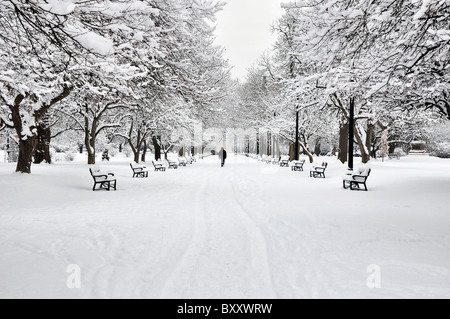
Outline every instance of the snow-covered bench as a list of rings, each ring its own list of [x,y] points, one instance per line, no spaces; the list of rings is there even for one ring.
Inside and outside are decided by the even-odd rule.
[[[325,171],[327,167],[327,162],[324,162],[320,165],[322,166],[313,166],[313,168],[310,172],[310,177],[319,178],[317,177],[325,178]]]
[[[194,161],[192,157],[191,156],[187,156],[186,158],[185,156],[186,163],[189,164],[193,164],[193,160]]]
[[[370,175],[371,169],[366,166],[359,166],[352,174],[346,175],[343,178],[343,185],[344,189],[348,189],[349,188],[352,190],[362,190],[361,186],[360,185],[364,186],[364,190],[366,191],[368,190],[366,184],[367,179]]]
[[[172,159],[167,159],[168,167],[170,168],[177,169],[178,167],[178,162]]]
[[[153,167],[154,165],[154,170],[157,171],[165,171],[166,169],[166,167],[163,162],[156,161],[158,162],[152,161]]]
[[[279,165],[282,167],[289,167],[289,158],[288,156],[285,156],[281,157],[281,158],[279,162]]]
[[[133,178],[136,177],[140,177],[144,178],[148,177],[148,171],[146,167],[146,166],[141,165],[134,163],[130,163],[130,166],[133,172]]]
[[[305,159],[304,159],[297,161],[293,161],[291,166],[291,170],[294,171],[303,171],[303,166],[305,162]]]
[[[273,165],[279,165],[280,159],[278,158],[273,158],[271,162]]]
[[[179,156],[178,161],[179,166],[186,166],[187,164],[187,159],[184,157],[180,157]]]
[[[93,191],[101,189],[104,189],[108,191],[112,188],[116,191],[116,185],[117,183],[113,173],[111,172],[105,172],[101,171],[98,167],[90,167],[89,170],[92,177],[94,181]],[[98,189],[97,185],[99,185]]]

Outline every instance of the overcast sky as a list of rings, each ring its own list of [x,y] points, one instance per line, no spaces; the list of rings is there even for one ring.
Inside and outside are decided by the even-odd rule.
[[[225,0],[227,4],[222,12],[217,15],[216,43],[226,48],[225,57],[229,59],[230,65],[234,66],[232,73],[233,77],[245,81],[246,70],[251,67],[266,50],[270,49],[274,43],[276,38],[271,31],[271,25],[282,15],[283,11],[280,6],[281,0]]]

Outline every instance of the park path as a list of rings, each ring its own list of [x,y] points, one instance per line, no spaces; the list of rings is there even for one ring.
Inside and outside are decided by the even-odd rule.
[[[193,223],[191,239],[187,248],[167,282],[160,297],[195,298],[275,298],[266,240],[264,234],[255,222],[246,212],[236,195],[232,180],[243,171],[226,166],[222,168],[211,165],[205,165],[204,170],[196,184],[200,185],[195,191],[195,199],[192,213]]]

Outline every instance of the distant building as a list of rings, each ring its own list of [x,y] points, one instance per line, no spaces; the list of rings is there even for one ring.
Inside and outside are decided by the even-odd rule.
[[[410,149],[409,153],[412,154],[423,154],[427,152],[427,149],[426,142],[422,141],[412,141],[410,144]]]

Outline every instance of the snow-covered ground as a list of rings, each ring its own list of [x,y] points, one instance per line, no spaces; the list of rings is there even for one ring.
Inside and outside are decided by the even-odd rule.
[[[115,158],[99,166],[114,171],[118,180],[118,191],[92,191],[92,179],[84,161],[61,162],[51,165],[33,165],[31,175],[14,174],[14,164],[0,163],[0,298],[352,298],[450,298],[450,161],[424,156],[407,156],[399,160],[373,161],[367,192],[344,190],[341,184],[346,167],[328,156],[315,161],[329,161],[325,179],[309,178],[310,163],[305,164],[305,172],[293,172],[288,168],[281,168],[244,157],[230,155],[226,166],[221,168],[217,157],[211,156],[192,165],[164,172],[151,171],[147,179],[133,179],[128,158]],[[81,288],[68,288],[67,281],[79,274]],[[69,265],[78,265],[81,273],[73,272]]]

